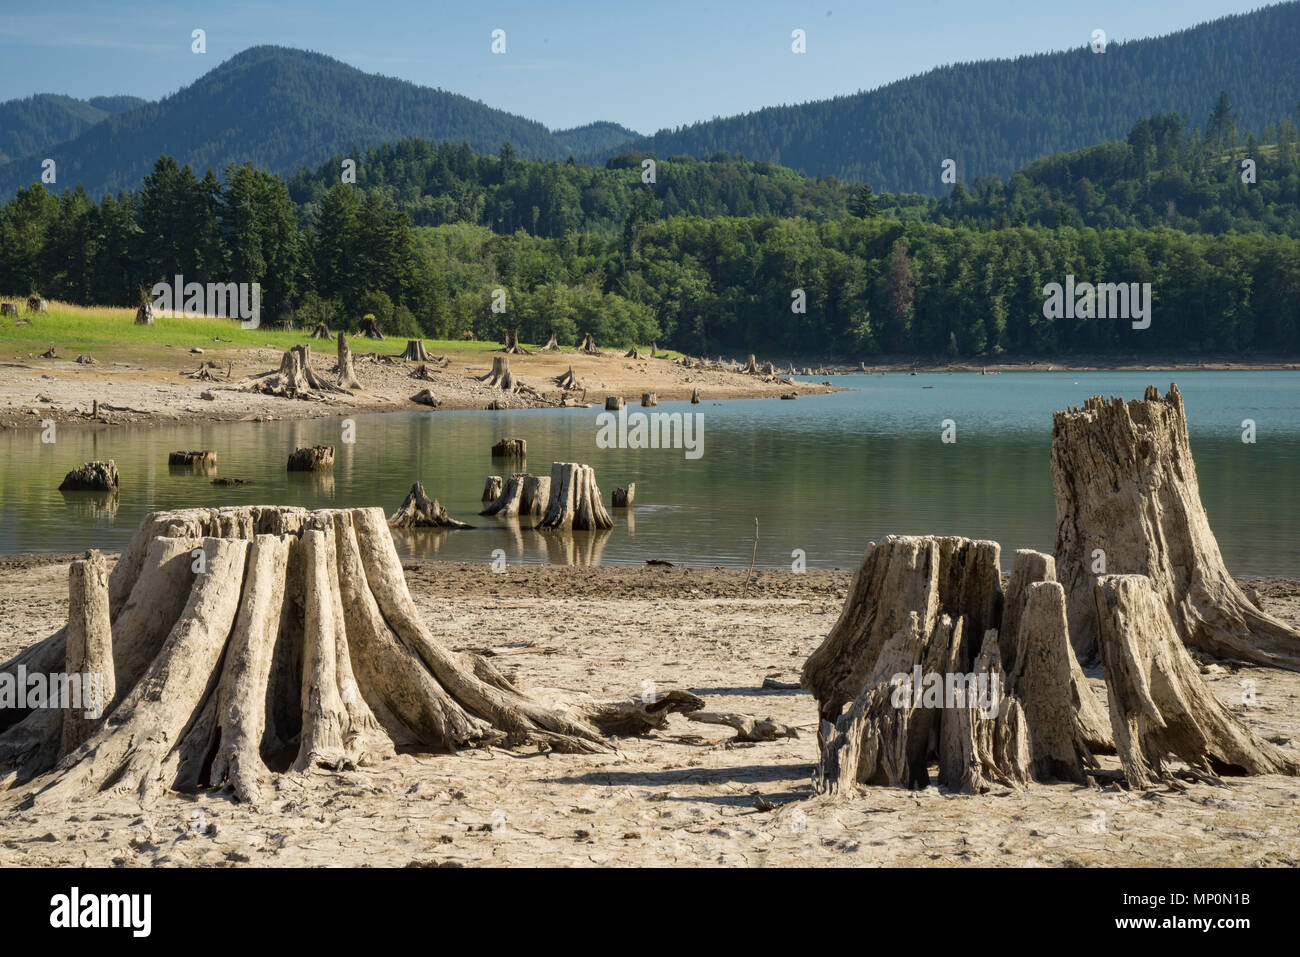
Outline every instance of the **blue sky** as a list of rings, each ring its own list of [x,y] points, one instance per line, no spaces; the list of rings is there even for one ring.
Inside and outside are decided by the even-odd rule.
[[[1265,5],[1256,0],[1090,0],[1086,3],[1021,0],[895,0],[797,2],[664,0],[584,2],[360,2],[335,0],[243,3],[183,2],[127,4],[63,1],[0,12],[0,101],[46,91],[79,97],[121,92],[156,99],[189,84],[230,56],[252,45],[269,43],[317,50],[363,69],[457,92],[560,129],[604,118],[645,132],[782,103],[795,103],[868,89],[946,63],[1085,46],[1094,28],[1104,29],[1112,41],[1158,35]],[[206,30],[207,54],[191,53],[191,30]],[[806,31],[807,54],[791,53],[791,30]],[[506,54],[491,54],[491,32],[506,30]]]

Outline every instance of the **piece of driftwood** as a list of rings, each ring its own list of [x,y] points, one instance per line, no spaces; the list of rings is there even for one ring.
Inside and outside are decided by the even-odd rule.
[[[335,454],[334,446],[315,446],[296,449],[289,457],[287,465],[287,471],[327,471],[333,469]]]
[[[762,742],[773,741],[779,738],[799,738],[797,729],[776,721],[772,718],[758,719],[741,714],[728,712],[708,712],[703,710],[686,713],[687,719],[695,722],[727,726],[732,728],[737,732],[731,740],[735,742]]]
[[[1057,509],[1056,563],[1058,577],[1067,591],[1071,637],[1080,660],[1089,661],[1096,655],[1098,631],[1094,584],[1100,574],[1139,574],[1149,578],[1186,646],[1211,655],[1300,670],[1300,632],[1254,606],[1227,571],[1201,502],[1182,399],[1175,384],[1165,396],[1149,386],[1143,399],[1129,402],[1093,396],[1083,406],[1054,414],[1051,462]]]
[[[443,506],[435,499],[431,499],[420,482],[415,482],[396,512],[388,518],[388,526],[398,528],[422,528],[427,527],[461,529],[473,528],[473,526],[450,517]]]
[[[120,477],[114,460],[88,462],[67,473],[59,488],[60,491],[83,491],[116,492],[120,487]]]
[[[71,587],[84,595],[69,611],[89,622],[87,648],[103,648],[102,604],[108,603],[115,688],[101,720],[84,740],[59,758],[67,718],[61,709],[0,709],[0,783],[20,787],[38,813],[50,813],[110,788],[150,802],[167,789],[228,788],[239,801],[265,808],[273,775],[339,771],[386,759],[398,748],[435,753],[488,745],[593,753],[613,751],[605,733],[664,720],[663,710],[699,707],[699,698],[651,695],[615,707],[601,701],[560,711],[519,690],[484,657],[452,651],[436,636],[411,598],[385,517],[379,508],[311,511],[293,507],[258,506],[151,513],[147,515],[106,581],[91,568]],[[2,666],[0,673],[63,671],[73,622]]]
[[[583,530],[612,529],[613,521],[604,507],[600,491],[596,483],[594,469],[586,464],[555,462],[552,467],[548,502],[542,518],[536,528],[542,530]]]
[[[504,488],[500,488],[500,482],[498,478],[498,493],[480,513],[485,516],[496,515],[510,516],[517,515],[542,516],[550,500],[551,478],[546,476],[536,476],[525,473],[516,473],[511,475]],[[489,489],[485,488],[485,497]]]
[[[1103,575],[1094,587],[1099,633],[1099,651],[1106,678],[1116,748],[1129,786],[1137,788],[1167,782],[1172,776],[1168,760],[1177,757],[1199,772],[1216,775],[1300,774],[1300,754],[1284,751],[1254,733],[1222,704],[1201,676],[1178,631],[1165,600],[1151,580],[1143,575]]]
[[[424,389],[411,396],[410,400],[415,403],[424,405],[435,408],[441,406],[441,400],[435,397],[431,390]]]

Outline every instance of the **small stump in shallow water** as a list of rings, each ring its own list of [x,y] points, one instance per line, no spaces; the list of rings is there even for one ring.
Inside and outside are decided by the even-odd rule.
[[[481,500],[483,502],[492,502],[501,494],[503,482],[501,476],[493,475],[486,478]]]
[[[176,451],[169,453],[168,466],[175,466],[204,469],[209,468],[215,468],[217,464],[217,452],[213,450],[185,451]]]
[[[441,504],[435,499],[429,498],[421,483],[416,482],[411,488],[398,510],[388,520],[389,526],[399,528],[417,528],[428,527],[465,529],[474,527],[451,518]]]
[[[287,465],[287,471],[323,471],[332,470],[334,463],[334,446],[314,446],[314,447],[296,449],[289,457]]]
[[[633,503],[635,495],[635,483],[631,483],[625,488],[614,488],[612,495],[612,507],[617,508],[625,508],[630,507]]]
[[[526,440],[517,438],[502,438],[492,448],[491,453],[492,457],[524,458],[526,454]]]
[[[113,460],[106,461],[93,461],[69,472],[59,487],[59,491],[87,491],[116,492],[120,486],[119,472]]]

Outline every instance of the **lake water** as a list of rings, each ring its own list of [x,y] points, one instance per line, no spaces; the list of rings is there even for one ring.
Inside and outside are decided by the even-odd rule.
[[[1006,558],[1016,548],[1053,549],[1055,514],[1049,467],[1052,412],[1096,394],[1141,397],[1147,384],[1178,382],[1186,405],[1203,500],[1229,569],[1234,573],[1300,577],[1300,372],[1199,372],[864,375],[835,377],[849,392],[798,398],[662,404],[655,411],[703,415],[703,456],[690,461],[680,449],[597,448],[597,409],[419,413],[355,416],[355,444],[342,444],[340,418],[102,431],[60,430],[55,444],[42,444],[38,431],[0,433],[0,553],[119,550],[147,511],[185,506],[269,503],[324,507],[379,505],[391,513],[417,478],[455,517],[478,526],[474,530],[400,532],[397,545],[409,557],[486,562],[501,548],[509,561],[641,564],[650,558],[697,566],[748,566],[758,517],[758,567],[791,567],[793,551],[802,549],[808,567],[854,567],[866,543],[892,533],[958,534],[999,540]],[[611,511],[616,525],[611,533],[541,534],[512,521],[477,517],[484,478],[511,469],[488,452],[503,435],[527,439],[529,471],[547,475],[554,460],[592,464],[607,504],[613,487],[636,482],[636,501],[631,512]],[[120,469],[123,488],[116,498],[56,491],[65,473],[86,461],[113,458]],[[202,447],[219,451],[219,475],[254,480],[250,487],[218,488],[205,476],[168,469],[167,452]],[[292,448],[317,444],[336,446],[334,475],[287,474],[284,463]],[[1256,422],[1257,442],[1242,442],[1242,420]],[[945,418],[956,423],[956,443],[940,441]]]

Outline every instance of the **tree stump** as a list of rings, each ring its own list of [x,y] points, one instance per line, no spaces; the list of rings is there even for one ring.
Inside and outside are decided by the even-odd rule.
[[[624,399],[620,396],[607,396],[605,400],[605,409],[609,411],[617,411],[624,408]]]
[[[574,391],[583,388],[578,381],[574,373],[572,366],[570,366],[567,372],[555,377],[554,381],[557,386],[566,391]]]
[[[367,315],[361,321],[358,333],[362,337],[378,340],[384,340],[385,338],[380,328],[376,319],[373,315]]]
[[[341,394],[346,391],[329,383],[315,373],[311,364],[311,348],[309,344],[294,345],[283,354],[281,364],[278,370],[256,376],[238,388],[242,391],[248,391],[292,399],[324,400],[327,394]]]
[[[698,391],[698,388],[693,388],[692,394],[690,400],[691,404],[700,404],[700,399]]]
[[[1221,703],[1202,678],[1184,644],[1164,598],[1149,578],[1141,575],[1103,575],[1094,587],[1099,633],[1099,651],[1106,677],[1115,742],[1127,783],[1136,788],[1152,786],[1171,779],[1167,758],[1175,756],[1199,771],[1219,775],[1300,774],[1300,755],[1284,751],[1253,733]]]
[[[443,507],[437,500],[429,498],[420,482],[416,482],[411,488],[398,510],[388,518],[388,526],[396,528],[433,527],[440,528],[467,529],[474,527],[451,518]]]
[[[1300,633],[1257,608],[1236,585],[1225,566],[1201,502],[1182,400],[1175,384],[1163,398],[1154,387],[1148,387],[1144,399],[1129,402],[1093,396],[1081,408],[1055,413],[1051,459],[1057,510],[1056,562],[1058,575],[1067,592],[1071,637],[1080,660],[1089,661],[1096,655],[1098,632],[1094,587],[1098,574],[1142,574],[1151,579],[1185,645],[1215,656],[1300,670]]]
[[[775,374],[775,370],[773,365],[770,361],[764,363],[759,370],[760,374],[767,376],[771,376]]]
[[[611,529],[614,523],[603,505],[601,493],[596,483],[594,469],[585,464],[553,462],[550,481],[549,498],[544,515],[536,527],[540,530],[578,530]]]
[[[134,324],[139,325],[154,326],[154,312],[152,302],[148,301],[143,301],[139,306],[135,315]]]
[[[63,715],[59,755],[65,755],[80,746],[101,723],[104,710],[115,695],[112,629],[109,607],[107,565],[101,553],[91,549],[82,559],[72,562],[69,569],[69,610],[66,631],[65,673],[69,676],[79,676],[82,701],[73,702]]]
[[[89,462],[67,473],[63,481],[59,487],[59,491],[82,491],[115,492],[120,489],[120,479],[118,470],[113,460]]]
[[[315,327],[310,337],[314,339],[333,340],[333,336],[328,327],[324,322],[319,322]]]
[[[647,393],[643,393],[641,399],[641,407],[652,407],[658,405],[657,393],[653,392],[649,392]]]
[[[553,329],[549,331],[547,341],[544,346],[541,347],[541,351],[559,351],[556,335]]]
[[[624,354],[624,358],[628,358],[636,360],[642,360],[645,358],[634,345]]]
[[[217,467],[217,452],[213,450],[188,451],[177,451],[169,453],[168,462],[169,466],[175,466],[207,470]]]
[[[337,360],[338,388],[345,390],[358,390],[362,388],[357,378],[354,367],[352,353],[344,331],[340,330],[337,336]]]
[[[525,458],[526,454],[526,439],[505,437],[501,439],[491,447],[491,457]]]
[[[35,314],[43,314],[48,313],[48,302],[43,298],[38,295],[30,295],[26,301],[27,312]]]
[[[485,382],[488,386],[496,387],[508,392],[517,392],[523,388],[522,383],[516,380],[510,368],[508,356],[497,355],[493,357],[492,369],[484,376],[478,377],[478,381]]]
[[[749,354],[746,365],[741,370],[742,374],[756,375],[759,373],[754,354]]]
[[[431,357],[424,344],[423,340],[407,340],[406,348],[401,355],[402,359],[411,361],[424,362],[429,361]]]
[[[82,618],[92,620],[96,647],[102,647],[102,604],[110,610],[115,692],[100,723],[60,760],[66,715],[58,709],[0,711],[0,782],[22,785],[32,807],[51,810],[107,790],[152,800],[165,789],[228,788],[238,800],[263,807],[272,775],[346,769],[389,757],[398,748],[447,752],[473,746],[539,746],[560,752],[611,752],[604,734],[627,727],[628,708],[594,700],[553,709],[518,689],[483,657],[454,651],[431,631],[411,598],[383,511],[376,508],[315,511],[270,506],[157,512],[146,517],[109,577],[84,573],[71,587],[87,596],[72,607],[70,625],[1,666],[0,670],[61,671]],[[698,698],[667,700],[660,713],[698,708]]]
[[[424,405],[435,408],[441,406],[441,401],[435,397],[431,390],[424,389],[411,396],[410,400],[415,403]]]
[[[579,347],[579,351],[585,354],[592,355],[600,355],[603,353],[597,347],[591,333],[586,333]]]
[[[498,515],[510,516],[517,515],[530,515],[539,516],[543,514],[549,501],[552,483],[549,477],[540,477],[525,473],[514,473],[510,478],[503,489],[479,515]]]
[[[16,318],[21,314],[18,307],[15,303],[5,302],[0,304],[0,316],[6,316]]]
[[[520,345],[518,337],[518,329],[505,330],[505,339],[503,351],[507,354],[523,355],[532,354]]]
[[[328,471],[333,469],[335,452],[334,446],[316,446],[296,449],[289,457],[287,465],[287,471]]]
[[[481,499],[482,502],[492,502],[501,494],[502,488],[502,476],[491,475],[487,477]]]
[[[630,483],[626,488],[615,488],[612,494],[611,505],[615,508],[628,508],[633,504],[635,496],[635,483]]]

